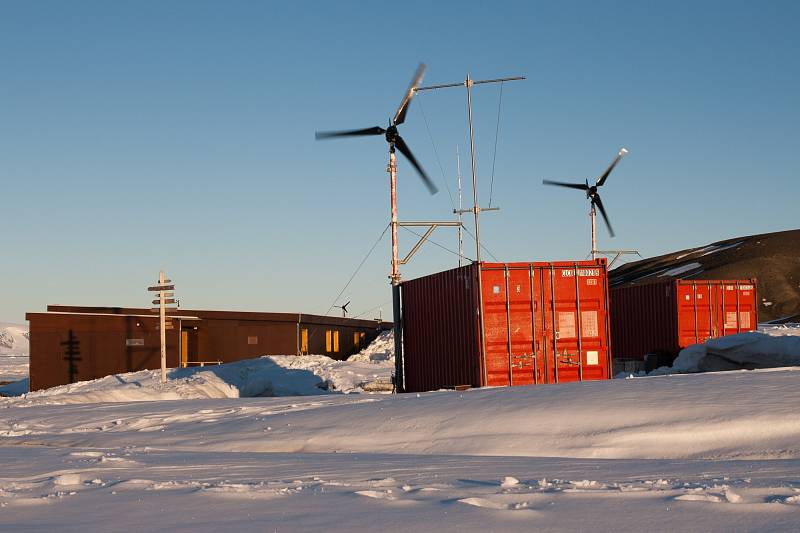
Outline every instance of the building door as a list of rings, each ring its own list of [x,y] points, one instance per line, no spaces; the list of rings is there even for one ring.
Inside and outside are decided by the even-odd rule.
[[[198,362],[198,353],[197,330],[192,327],[181,329],[180,348],[180,363],[182,367],[185,367],[192,363]]]

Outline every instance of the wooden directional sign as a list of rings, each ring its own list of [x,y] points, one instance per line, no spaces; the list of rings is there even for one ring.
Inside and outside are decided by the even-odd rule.
[[[169,285],[159,285],[148,287],[148,291],[156,292],[165,291],[170,291],[174,290],[175,286],[171,284]]]
[[[173,308],[165,307],[165,313],[176,312],[180,310],[176,308]],[[150,309],[150,311],[157,314],[160,313],[160,307],[155,307]]]
[[[176,304],[177,300],[173,298],[165,298],[163,302],[165,305],[172,304]],[[161,303],[161,299],[154,299],[156,300],[152,300],[152,304],[157,305]]]

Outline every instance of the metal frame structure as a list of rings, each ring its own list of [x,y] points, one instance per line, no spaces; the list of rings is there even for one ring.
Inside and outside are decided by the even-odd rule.
[[[480,208],[478,200],[476,169],[474,147],[473,109],[472,104],[472,88],[476,85],[489,84],[525,80],[524,76],[478,80],[473,80],[468,73],[466,78],[460,82],[419,87],[414,87],[414,92],[418,92],[458,87],[466,88],[470,144],[470,154],[473,195],[473,207],[468,210],[459,209],[454,212],[459,215],[471,211],[474,216],[474,220],[476,247],[476,257],[475,261],[477,265],[478,305],[479,313],[480,335],[481,363],[483,368],[484,380],[486,379],[486,351],[484,333],[483,296],[482,292],[481,259],[480,228],[479,216],[482,211],[498,211],[498,207]]]

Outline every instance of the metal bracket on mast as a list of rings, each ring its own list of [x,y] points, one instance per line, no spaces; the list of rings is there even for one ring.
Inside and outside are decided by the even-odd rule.
[[[609,262],[608,268],[610,269],[619,258],[624,255],[635,255],[642,258],[641,254],[636,250],[593,250],[594,254],[604,255],[609,257],[613,255],[613,259]]]
[[[452,213],[456,214],[475,213],[476,209],[478,212],[493,211],[499,211],[501,207],[490,207],[486,208],[476,207],[466,209],[454,209]]]
[[[398,262],[400,265],[404,265],[408,263],[412,257],[419,249],[429,237],[437,227],[441,226],[456,227],[461,227],[462,223],[455,221],[433,222],[418,222],[398,222],[398,226],[405,227],[428,227],[427,231],[423,234],[419,240],[404,258]]]

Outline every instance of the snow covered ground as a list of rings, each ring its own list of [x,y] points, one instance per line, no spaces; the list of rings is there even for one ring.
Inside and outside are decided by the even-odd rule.
[[[800,520],[800,386],[800,368],[670,375],[637,379],[404,395],[358,394],[365,382],[391,373],[391,339],[389,335],[350,362],[334,365],[317,360],[263,358],[215,368],[175,371],[172,382],[162,388],[152,372],[133,373],[0,401],[0,530],[128,531],[132,529],[302,531],[360,530],[413,531],[568,531],[589,530],[796,531]],[[301,397],[244,397],[289,391],[313,394]],[[272,380],[276,372],[291,375],[280,392]],[[774,338],[796,334],[787,329],[775,330]]]

